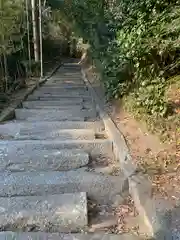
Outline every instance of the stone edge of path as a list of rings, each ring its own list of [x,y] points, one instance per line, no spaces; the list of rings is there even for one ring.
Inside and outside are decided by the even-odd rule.
[[[26,89],[25,89],[24,93],[21,94],[13,103],[11,102],[8,107],[3,110],[0,114],[0,123],[11,119],[13,118],[15,114],[15,110],[22,102],[23,101],[37,88],[37,85],[35,83],[34,85],[29,87]],[[58,63],[52,70],[48,72],[44,78],[39,80],[39,85],[43,84],[46,81],[57,71],[62,64],[63,63]]]
[[[120,162],[120,166],[123,172],[127,179],[127,183],[129,190],[129,192],[132,197],[139,214],[144,222],[146,227],[145,232],[148,237],[158,239],[168,240],[173,239],[173,236],[169,229],[170,229],[171,222],[170,221],[172,213],[172,207],[168,201],[157,196],[153,197],[152,193],[153,193],[152,183],[150,179],[145,175],[137,171],[137,168],[131,156],[130,151],[128,147],[125,139],[123,135],[117,127],[116,124],[106,112],[104,106],[103,101],[99,97],[92,85],[86,76],[86,74],[82,66],[82,73],[84,81],[88,87],[94,99],[95,105],[98,112],[105,125],[105,128],[109,137],[113,143],[113,150],[116,157]]]
[[[96,233],[92,234],[82,233],[78,234],[78,233],[69,234],[59,233],[36,232],[12,232],[9,231],[5,232],[0,232],[0,240],[27,240],[25,239],[34,240],[136,240],[140,239],[138,237],[127,234],[118,235],[116,234],[110,234]]]

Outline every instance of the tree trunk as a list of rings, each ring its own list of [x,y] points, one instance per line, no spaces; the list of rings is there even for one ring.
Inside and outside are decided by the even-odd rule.
[[[42,50],[43,52],[42,43],[42,9],[41,0],[39,0],[39,33],[40,47],[40,55],[41,69],[41,78],[43,78],[43,55]]]
[[[7,60],[6,55],[7,54],[3,53],[4,68],[4,72],[5,84],[5,92],[9,91],[8,90],[8,75]]]
[[[28,45],[28,74],[32,75],[31,74],[31,50],[30,35],[30,31],[29,16],[29,7],[28,0],[26,0],[26,14],[27,28]]]
[[[34,50],[34,54],[35,62],[39,62],[39,46],[38,42],[40,41],[38,41],[37,26],[36,15],[36,11],[37,7],[36,0],[31,0],[32,14],[32,18],[33,32],[33,36]]]

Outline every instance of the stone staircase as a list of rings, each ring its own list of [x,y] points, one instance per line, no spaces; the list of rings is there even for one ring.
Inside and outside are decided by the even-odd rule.
[[[97,217],[90,213],[89,202],[93,202],[99,209],[110,208],[118,204],[122,201],[122,196],[124,187],[125,179],[121,172],[116,176],[103,173],[103,167],[108,167],[110,162],[115,161],[112,148],[112,143],[106,136],[103,121],[99,117],[90,94],[82,79],[80,66],[75,64],[64,64],[44,85],[34,91],[22,105],[22,108],[16,109],[15,114],[16,119],[0,125],[0,132],[2,140],[0,142],[0,227],[0,240],[11,239],[16,239],[67,240],[75,239],[82,240],[98,239],[111,240],[126,240],[136,239],[135,236],[128,234],[117,235],[111,234],[104,230],[90,231],[93,221],[97,221]],[[106,216],[101,213],[101,218],[105,218]]]

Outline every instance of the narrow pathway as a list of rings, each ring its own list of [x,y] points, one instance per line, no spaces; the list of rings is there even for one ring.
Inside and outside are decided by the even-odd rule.
[[[127,240],[136,239],[136,237],[129,234],[122,235],[108,234],[108,223],[102,227],[104,222],[110,218],[112,225],[116,225],[112,211],[113,207],[122,201],[122,193],[124,185],[124,178],[122,174],[115,176],[110,171],[111,164],[114,160],[112,148],[112,143],[106,136],[103,122],[99,117],[90,94],[82,79],[80,66],[72,63],[63,65],[51,78],[24,101],[22,108],[16,109],[15,114],[16,119],[0,126],[0,133],[3,139],[0,143],[0,224],[0,239],[42,239],[46,240],[69,239],[87,240],[93,238],[99,239]]]

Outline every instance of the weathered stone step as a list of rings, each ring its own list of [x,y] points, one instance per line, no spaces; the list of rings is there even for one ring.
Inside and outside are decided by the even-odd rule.
[[[72,98],[68,98],[67,96],[64,98],[59,97],[59,99],[56,99],[48,100],[48,96],[47,98],[43,98],[39,100],[38,97],[32,99],[32,95],[29,96],[27,101],[37,101],[38,99],[39,103],[41,101],[49,102],[50,105],[52,100],[54,102],[55,102],[59,103],[58,102],[62,104],[60,105],[72,105],[72,103],[75,105],[79,105],[84,103],[82,98],[76,98],[78,97]]]
[[[92,97],[89,95],[79,96],[81,95],[62,94],[60,95],[56,94],[58,95],[43,94],[39,95],[33,94],[28,97],[28,100],[48,100],[48,101],[52,100],[56,100],[60,101],[63,100],[67,101],[68,100],[72,102],[81,101],[85,100],[88,101],[92,101]]]
[[[80,71],[72,72],[67,69],[67,70],[62,71],[60,72],[56,72],[58,73],[54,76],[68,77],[73,79],[74,78],[78,78],[83,80],[83,77]]]
[[[88,224],[87,217],[87,204],[86,193],[82,192],[83,193],[65,194],[57,195],[35,196],[29,196],[6,198],[0,198],[0,229],[7,230],[27,230],[32,229],[38,231],[58,231],[63,232],[78,231],[85,228]]]
[[[42,87],[34,92],[35,96],[37,94],[52,94],[50,95],[56,94],[54,95],[59,94],[63,94],[67,93],[65,94],[80,95],[90,95],[90,92],[84,88],[79,89],[77,88],[65,88],[61,87],[57,86],[59,87]]]
[[[52,149],[51,151],[45,150],[35,150],[30,154],[21,153],[12,151],[9,152],[9,151],[4,154],[1,151],[0,166],[0,170],[2,171],[6,170],[14,172],[27,171],[31,170],[36,171],[49,171],[47,170],[56,171],[65,171],[78,168],[87,165],[89,161],[89,157],[88,153],[83,152],[82,150],[74,149],[68,150],[70,149],[56,150]]]
[[[55,122],[48,122],[44,121],[38,122],[30,122],[20,121],[14,120],[16,121],[6,123],[0,125],[0,134],[2,135],[6,135],[8,134],[14,136],[20,134],[36,134],[39,132],[52,131],[54,130],[59,131],[63,129],[91,129],[96,133],[103,131],[104,131],[104,125],[102,121],[90,122],[79,122],[73,121],[59,122],[53,121]]]
[[[71,71],[75,71],[80,72],[81,70],[81,65],[76,64],[78,63],[74,64],[74,63],[70,65],[64,65],[59,68],[58,71],[64,71],[62,70]]]
[[[50,86],[45,84],[39,89],[41,90],[50,92],[48,91],[52,91],[57,90],[58,92],[62,90],[67,90],[72,92],[73,91],[78,91],[76,92],[83,91],[87,92],[88,90],[88,88],[84,85],[78,85],[78,86],[74,84],[75,85],[71,84],[67,84],[59,83],[57,86],[57,84],[53,86],[54,85],[50,85]]]
[[[70,67],[70,65],[65,65],[67,66],[64,65],[59,68],[58,71],[65,71],[63,70],[70,71],[75,71],[80,72],[81,68],[81,66],[79,65],[76,64],[78,63],[74,64],[72,66],[72,63]]]
[[[55,81],[57,80],[60,81],[58,80],[63,81],[75,81],[77,83],[82,83],[83,81],[83,80],[82,76],[75,75],[73,76],[59,74],[59,75],[54,76],[48,79],[48,81],[52,81],[56,80]]]
[[[76,65],[70,67],[70,66],[65,67],[67,66],[63,66],[58,69],[58,72],[62,72],[75,73],[73,72],[78,73],[80,74],[81,72],[81,66],[80,65],[78,66],[79,65],[74,66]]]
[[[81,73],[81,66],[79,65],[80,66],[76,65],[77,66],[74,65],[70,67],[70,66],[65,67],[67,66],[61,66],[58,70],[58,72],[64,72],[62,71],[70,72],[74,72]]]
[[[60,76],[54,76],[48,79],[48,81],[44,84],[48,85],[50,83],[56,83],[54,82],[60,83],[65,82],[63,83],[74,84],[80,84],[82,87],[82,83],[84,86],[84,82],[82,78],[76,77],[70,78],[72,77],[63,76],[63,78],[60,74]]]
[[[65,72],[66,74],[66,72],[69,73],[73,73],[77,74],[75,73],[81,74],[81,70],[80,65],[77,69],[77,67],[70,67],[72,68],[66,67],[62,67],[58,69],[57,74],[58,72],[61,73]]]
[[[60,73],[64,72],[73,73],[77,73],[81,74],[81,66],[76,66],[68,67],[70,66],[67,67],[63,66],[59,68],[57,72],[57,73],[60,72]]]
[[[58,87],[71,88],[75,87],[76,88],[80,88],[84,87],[84,88],[86,87],[82,81],[82,83],[78,83],[74,81],[57,80],[56,80],[52,80],[54,81],[49,81],[47,82],[42,86],[47,87],[55,88],[56,86]]]
[[[71,78],[76,77],[82,78],[82,74],[79,72],[70,72],[66,70],[64,71],[62,71],[58,73],[62,76],[60,77],[67,76]],[[56,75],[58,75],[57,73]]]
[[[78,87],[78,86],[80,87],[85,86],[85,83],[81,80],[62,78],[54,78],[49,80],[42,86],[50,86],[55,87],[56,83],[58,87],[58,85],[60,85],[69,86],[69,85]]]
[[[55,171],[37,171],[19,172],[13,173],[5,172],[1,172],[0,177],[0,197],[25,196],[42,196],[54,194],[70,193],[81,192],[87,192],[88,197],[100,203],[105,204],[112,204],[118,201],[118,197],[122,201],[121,195],[124,188],[125,180],[123,175],[116,177],[114,176],[104,175],[86,171],[86,167],[85,169],[80,169],[68,171],[61,172]]]
[[[62,101],[26,101],[22,103],[23,107],[23,108],[34,109],[52,108],[61,109],[59,110],[66,109],[72,109],[78,111],[78,112],[84,108],[92,108],[92,104],[83,102],[80,104],[75,104],[69,101],[70,102]]]
[[[49,97],[53,96],[57,97],[57,96],[61,97],[61,95],[64,96],[68,97],[70,95],[72,97],[84,97],[82,96],[88,97],[86,96],[91,97],[89,92],[87,91],[81,91],[83,92],[76,91],[72,91],[64,89],[58,92],[55,89],[54,93],[53,91],[44,92],[44,91],[40,89],[36,91],[31,95],[35,96],[39,96],[41,97],[43,96],[48,97],[49,95]]]
[[[35,150],[41,151],[42,150],[47,150],[51,151],[53,149],[59,150],[68,149],[80,149],[86,152],[91,155],[91,156],[96,157],[100,155],[107,155],[112,157],[112,142],[109,140],[105,140],[98,139],[94,140],[68,140],[64,141],[56,140],[26,140],[20,141],[22,140],[16,141],[0,141],[0,154],[6,154],[7,152],[11,153],[15,155],[20,153],[23,154],[30,155]]]
[[[80,234],[67,234],[57,233],[37,232],[0,232],[0,240],[141,240],[137,236],[129,234],[106,234],[100,233],[86,234],[88,233]]]
[[[49,111],[48,110],[47,116],[45,112],[43,114],[39,112],[39,114],[35,113],[35,110],[34,110],[27,109],[28,110],[29,110],[29,113],[26,112],[25,109],[21,109],[24,111],[19,111],[19,109],[17,110],[15,110],[15,115],[17,120],[35,121],[67,121],[67,120],[74,121],[84,121],[85,119],[85,117],[81,116],[66,116],[68,115],[63,116],[61,115],[57,112],[53,113]],[[31,114],[32,112],[32,116]]]
[[[65,59],[63,60],[63,64],[58,70],[60,71],[62,69],[70,69],[75,70],[76,69],[80,71],[81,67],[81,65],[79,63],[80,59],[71,59],[69,60]]]
[[[15,111],[15,115],[17,120],[35,120],[54,121],[67,121],[65,120],[79,121],[83,120],[86,118],[91,118],[96,117],[96,115],[95,111],[89,110],[90,111],[87,110],[73,111],[73,109],[65,110],[46,109],[42,110],[43,109],[16,109]]]
[[[64,129],[60,130],[50,130],[52,131],[46,130],[45,132],[39,131],[37,129],[37,132],[33,134],[31,133],[30,132],[25,134],[17,133],[14,136],[9,133],[8,133],[5,135],[1,135],[1,138],[8,139],[8,140],[12,139],[17,140],[29,140],[27,139],[34,140],[47,140],[52,139],[61,140],[94,140],[95,138],[95,134],[93,130],[87,129]]]

